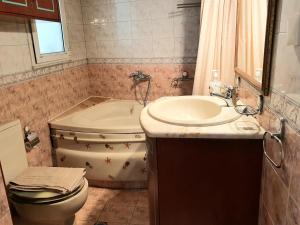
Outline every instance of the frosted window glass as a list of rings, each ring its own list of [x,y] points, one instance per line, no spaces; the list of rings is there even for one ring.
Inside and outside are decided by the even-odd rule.
[[[64,43],[62,29],[61,23],[57,22],[46,21],[40,20],[36,20],[36,27],[37,31],[40,50],[40,54],[45,54],[54,53],[65,52]]]

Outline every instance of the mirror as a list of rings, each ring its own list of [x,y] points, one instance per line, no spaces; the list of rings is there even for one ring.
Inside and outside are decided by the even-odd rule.
[[[237,0],[238,4],[237,9],[237,27],[236,48],[235,71],[237,75],[250,82],[255,87],[265,95],[269,94],[271,67],[274,32],[276,7],[277,1],[275,0]]]

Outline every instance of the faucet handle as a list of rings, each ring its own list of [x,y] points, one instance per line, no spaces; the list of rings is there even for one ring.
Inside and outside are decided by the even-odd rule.
[[[236,105],[239,98],[238,90],[239,90],[238,86],[230,86],[230,88],[228,90],[230,96],[229,96],[231,99],[234,106]]]
[[[138,74],[134,72],[130,74],[129,77],[130,78],[132,78],[136,76]]]

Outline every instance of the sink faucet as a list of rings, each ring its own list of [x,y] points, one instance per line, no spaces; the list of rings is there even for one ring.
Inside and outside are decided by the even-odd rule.
[[[235,106],[237,105],[238,97],[238,87],[230,86],[226,86],[223,88],[224,92],[223,90],[222,94],[211,92],[210,93],[211,96],[216,96],[221,98],[224,99],[228,107],[231,106]],[[228,99],[232,101],[229,103]]]

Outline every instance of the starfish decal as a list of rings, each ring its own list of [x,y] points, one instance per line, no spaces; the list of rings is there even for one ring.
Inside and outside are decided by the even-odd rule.
[[[108,165],[109,164],[111,163],[111,159],[107,157],[105,161]]]
[[[115,149],[113,147],[108,144],[105,144],[105,148],[112,150]]]
[[[65,154],[64,157],[63,155],[60,159],[61,162],[64,162],[66,158]]]
[[[126,143],[124,144],[128,150],[129,148],[130,150],[130,146],[131,144],[130,143]]]
[[[130,164],[129,160],[128,162],[127,160],[123,166],[123,169],[126,169]]]
[[[78,138],[75,136],[74,138],[74,142],[78,144],[79,144]]]
[[[86,162],[86,166],[90,168],[91,169],[93,169],[93,166],[88,162]]]

